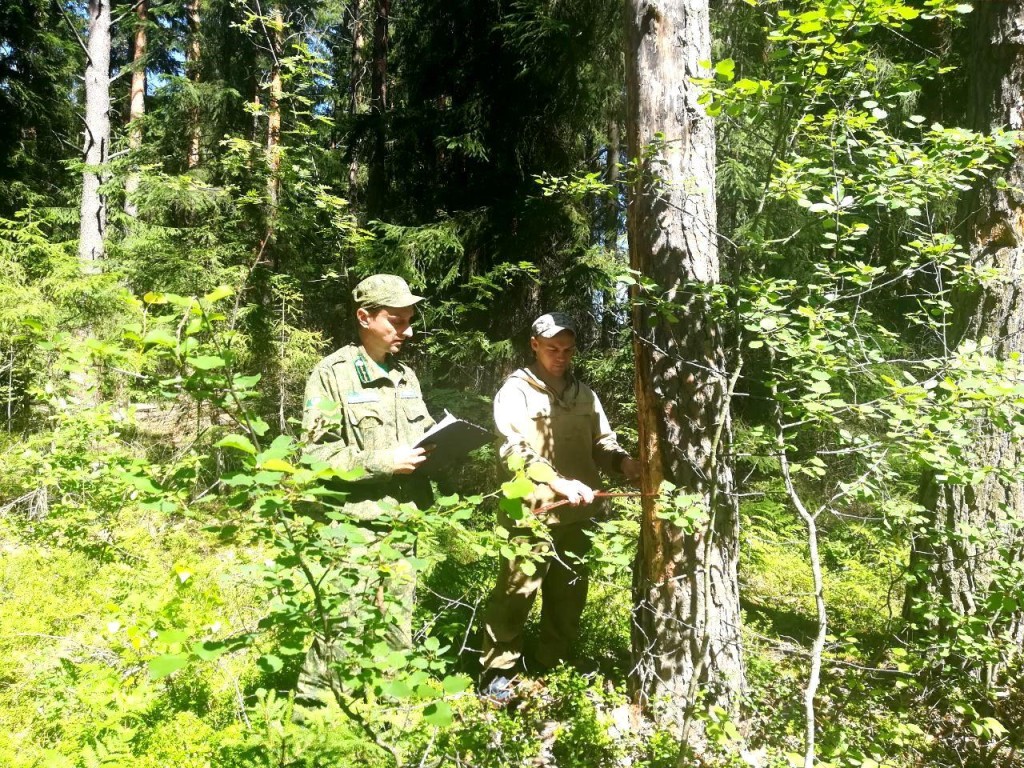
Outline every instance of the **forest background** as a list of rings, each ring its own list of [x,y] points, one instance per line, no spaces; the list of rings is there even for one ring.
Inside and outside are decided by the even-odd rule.
[[[0,6],[0,405],[0,766],[638,765],[1022,766],[1021,597],[1022,275],[1020,197],[1024,3],[932,0],[672,0],[661,4],[599,0],[437,0],[82,2],[19,1]],[[491,392],[524,359],[531,318],[558,307],[579,320],[577,372],[600,393],[623,442],[645,459],[644,498],[623,497],[597,526],[590,564],[594,578],[575,665],[524,679],[514,705],[496,709],[475,697],[480,612],[500,557],[517,551],[493,526],[498,506],[516,515],[536,475],[501,467],[491,447],[439,480],[436,508],[394,511],[392,533],[372,543],[342,514],[326,526],[306,515],[332,470],[302,460],[297,430],[304,380],[318,359],[351,337],[349,291],[360,276],[397,272],[427,296],[409,355],[430,406],[488,425]],[[341,616],[347,650],[335,710],[297,725],[290,696],[311,631]],[[414,537],[419,575],[415,649],[396,653],[382,641],[393,612],[372,587],[354,609],[348,593],[389,575]]]

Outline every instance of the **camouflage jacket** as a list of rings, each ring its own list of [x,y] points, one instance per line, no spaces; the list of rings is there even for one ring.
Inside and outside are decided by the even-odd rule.
[[[497,428],[504,438],[500,452],[504,459],[513,454],[523,458],[527,465],[542,463],[551,466],[560,476],[581,481],[596,490],[600,481],[600,470],[610,473],[619,471],[622,461],[629,454],[619,445],[598,397],[588,386],[572,377],[560,397],[526,367],[511,373],[494,399],[494,416]],[[549,524],[562,524],[581,521],[601,512],[600,501],[590,505],[560,507],[545,514],[542,519]],[[539,484],[526,501],[533,509],[545,505],[560,498],[545,484]]]
[[[423,509],[433,501],[429,480],[417,474],[395,476],[392,455],[396,447],[413,445],[434,423],[424,403],[417,377],[409,367],[389,358],[390,371],[385,371],[368,356],[360,345],[349,344],[327,357],[314,368],[306,386],[303,428],[308,455],[340,470],[364,469],[365,475],[356,480],[337,485],[348,494],[345,511],[361,520],[372,520],[380,515],[380,503],[414,502]]]

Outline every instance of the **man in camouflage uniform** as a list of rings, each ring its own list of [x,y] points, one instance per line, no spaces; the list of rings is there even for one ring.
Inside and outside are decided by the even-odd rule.
[[[640,466],[618,443],[596,394],[568,370],[575,350],[576,330],[572,319],[558,312],[540,316],[532,326],[531,346],[536,356],[533,364],[510,374],[494,399],[494,417],[498,431],[504,436],[501,457],[519,456],[527,465],[546,465],[554,479],[541,484],[523,501],[534,511],[563,498],[569,504],[539,514],[547,535],[539,535],[534,528],[520,526],[503,514],[499,521],[509,532],[511,540],[529,542],[534,554],[534,570],[519,560],[502,559],[499,576],[486,610],[482,661],[485,695],[502,704],[511,697],[511,679],[521,658],[523,628],[538,591],[544,591],[537,658],[540,672],[566,658],[576,637],[588,590],[588,575],[582,559],[591,547],[592,520],[601,510],[592,490],[600,480],[599,470],[621,474],[632,480],[639,476]]]
[[[344,657],[342,633],[353,628],[344,626],[358,608],[356,601],[373,601],[386,616],[388,644],[396,650],[410,647],[415,574],[405,559],[387,564],[390,575],[386,582],[367,582],[377,574],[361,574],[353,585],[351,568],[345,568],[345,557],[364,552],[391,529],[390,516],[404,503],[413,503],[423,510],[433,502],[429,479],[413,472],[427,458],[424,449],[412,447],[434,423],[424,403],[418,379],[410,368],[393,357],[413,333],[411,324],[420,296],[413,295],[404,279],[382,273],[362,280],[353,291],[360,343],[344,346],[320,362],[314,369],[306,387],[303,426],[309,456],[342,471],[362,470],[362,476],[333,486],[347,495],[341,513],[360,522],[357,538],[338,538],[338,562],[327,564],[350,581],[336,585],[335,593],[352,595],[352,611],[341,611],[345,616],[326,617],[335,623],[326,633],[317,633],[298,681],[297,703],[313,707],[328,701],[338,681],[332,666]],[[397,605],[402,615],[387,615]]]

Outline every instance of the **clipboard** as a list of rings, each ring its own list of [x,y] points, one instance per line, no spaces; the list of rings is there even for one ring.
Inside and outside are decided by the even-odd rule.
[[[416,442],[413,447],[433,446],[424,462],[416,468],[414,474],[422,472],[427,473],[444,467],[462,458],[471,451],[492,441],[495,437],[490,431],[455,416],[446,410],[444,418],[439,421]]]

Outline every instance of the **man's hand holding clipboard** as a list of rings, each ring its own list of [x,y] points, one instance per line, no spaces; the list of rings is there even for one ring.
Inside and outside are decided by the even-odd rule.
[[[417,467],[416,472],[432,472],[462,458],[471,451],[484,445],[494,439],[494,435],[484,428],[458,418],[446,411],[445,416],[417,441],[413,448],[424,448],[427,452],[426,459]]]

